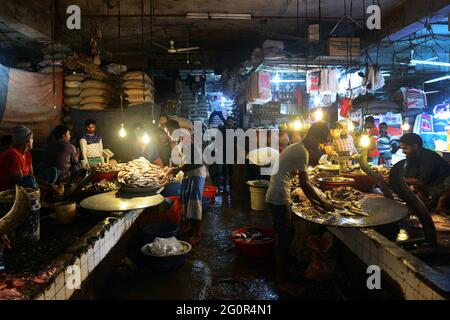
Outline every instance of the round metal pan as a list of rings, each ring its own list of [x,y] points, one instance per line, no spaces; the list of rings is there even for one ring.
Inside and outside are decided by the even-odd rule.
[[[85,209],[95,211],[115,212],[120,211],[126,211],[138,209],[142,209],[159,205],[164,201],[164,197],[158,194],[149,196],[147,195],[136,195],[132,196],[123,194],[118,191],[112,191],[93,196],[85,199],[81,201],[80,206]]]
[[[405,205],[393,200],[378,196],[369,195],[364,197],[360,202],[364,213],[368,214],[368,216],[353,215],[351,216],[321,212],[312,207],[300,210],[302,208],[297,204],[293,204],[292,209],[293,213],[302,218],[313,223],[329,226],[355,228],[362,228],[379,226],[397,222],[405,218],[408,214],[408,209]]]

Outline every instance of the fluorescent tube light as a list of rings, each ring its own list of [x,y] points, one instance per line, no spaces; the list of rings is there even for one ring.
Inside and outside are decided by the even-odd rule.
[[[429,80],[424,82],[425,83],[427,84],[436,82],[444,80],[450,79],[450,75],[446,75],[448,76],[445,76]]]
[[[437,66],[450,67],[450,63],[444,62],[435,61],[417,60],[411,60],[410,63],[413,64],[417,64],[428,65]]]
[[[209,18],[209,14],[207,13],[186,13],[186,18],[189,19],[207,19]]]
[[[209,16],[210,18],[215,19],[225,19],[244,20],[251,20],[252,16],[251,14],[238,14],[220,13],[210,13]]]

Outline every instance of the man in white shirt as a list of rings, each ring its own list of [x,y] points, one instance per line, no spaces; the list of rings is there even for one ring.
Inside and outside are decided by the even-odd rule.
[[[295,285],[288,281],[286,274],[287,269],[286,265],[290,246],[294,236],[290,206],[291,183],[293,178],[298,175],[301,188],[306,196],[314,206],[319,206],[327,210],[333,210],[333,205],[319,195],[309,180],[307,172],[309,158],[309,154],[308,150],[314,150],[319,148],[319,144],[323,144],[329,142],[330,138],[330,132],[327,126],[324,122],[319,122],[312,125],[307,135],[302,142],[298,142],[287,147],[280,155],[275,165],[278,170],[271,178],[270,186],[266,195],[266,202],[272,214],[274,222],[274,228],[276,232],[276,253],[277,275],[277,284],[280,289],[288,291],[297,289]]]
[[[80,140],[81,161],[84,166],[94,166],[99,164],[104,163],[102,138],[96,133],[96,120],[90,119],[85,122],[86,132],[82,136]]]

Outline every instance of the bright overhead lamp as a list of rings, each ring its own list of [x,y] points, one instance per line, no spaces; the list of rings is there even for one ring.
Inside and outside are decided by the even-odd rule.
[[[411,60],[410,63],[413,64],[429,65],[433,66],[437,66],[450,67],[450,63],[444,62],[435,61],[421,60]]]
[[[450,75],[446,75],[448,76],[445,76],[429,80],[424,82],[425,83],[427,84],[436,82],[444,80],[450,79]]]

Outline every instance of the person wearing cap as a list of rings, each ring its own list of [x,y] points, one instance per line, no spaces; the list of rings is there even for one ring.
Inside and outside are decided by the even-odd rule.
[[[17,126],[12,129],[12,144],[9,149],[1,154],[0,159],[0,173],[2,177],[0,180],[0,191],[13,189],[16,184],[21,184],[25,178],[33,175],[32,157],[29,150],[33,148],[33,134],[31,130],[24,126]]]

